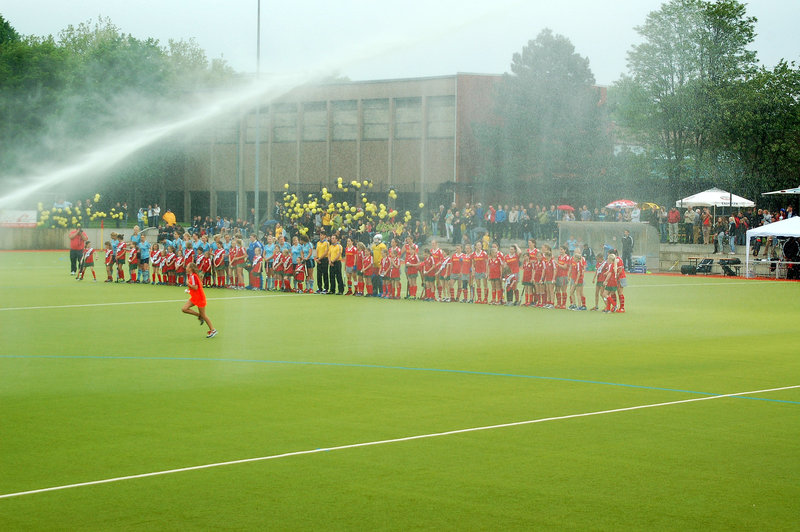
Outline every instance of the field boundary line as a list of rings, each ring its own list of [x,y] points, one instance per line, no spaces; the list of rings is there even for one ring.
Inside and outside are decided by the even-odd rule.
[[[0,308],[0,311],[13,311],[34,310],[53,309],[76,308],[89,307],[112,306],[167,303],[185,302],[188,298],[180,299],[118,302],[80,304],[58,305],[35,306],[25,307],[14,307]],[[284,294],[265,294],[263,295],[248,295],[225,297],[207,297],[207,301],[218,301],[227,300],[284,297]]]
[[[800,388],[800,384],[782,387],[718,395],[642,405],[544,418],[468,428],[367,442],[290,452],[273,455],[206,464],[91,481],[5,494],[0,494],[0,499],[15,497],[118,482],[214,468],[312,454],[411,441],[526,425],[602,415],[682,404],[794,389]]]

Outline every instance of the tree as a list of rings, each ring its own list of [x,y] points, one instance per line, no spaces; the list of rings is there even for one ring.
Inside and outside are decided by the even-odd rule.
[[[755,36],[755,18],[746,16],[746,7],[735,0],[704,1],[700,0],[671,0],[649,14],[644,24],[636,29],[645,41],[632,47],[628,55],[629,76],[624,76],[614,87],[619,105],[616,109],[616,116],[621,125],[638,137],[655,159],[666,162],[666,173],[672,194],[677,197],[687,181],[701,178],[718,178],[720,172],[730,171],[724,163],[725,141],[719,133],[723,118],[721,102],[732,87],[755,70],[756,54],[746,48]]]
[[[7,43],[16,42],[20,40],[20,36],[12,26],[7,22],[1,14],[0,16],[0,46],[1,46]]]
[[[582,179],[599,172],[599,162],[610,147],[605,130],[604,110],[601,104],[601,93],[597,87],[587,59],[576,53],[574,47],[567,38],[545,29],[520,52],[513,55],[510,72],[504,75],[495,95],[495,107],[501,124],[494,126],[484,125],[478,132],[487,165],[484,176],[494,187],[511,192],[525,184],[534,183],[545,189],[540,191],[549,195],[564,188],[565,179]]]
[[[204,53],[194,41],[172,41],[164,48],[156,39],[138,39],[121,31],[107,18],[66,27],[57,38],[19,37],[7,22],[0,16],[0,124],[0,167],[5,174],[15,174],[33,162],[56,161],[65,156],[72,155],[84,145],[118,130],[146,123],[155,119],[161,121],[192,104],[192,97],[235,79],[233,71],[220,59],[209,64]]]
[[[794,187],[800,183],[800,70],[796,64],[782,61],[771,70],[762,68],[731,90],[723,103],[722,130],[726,143],[741,165],[743,178],[738,185],[743,192],[754,195],[773,188]]]

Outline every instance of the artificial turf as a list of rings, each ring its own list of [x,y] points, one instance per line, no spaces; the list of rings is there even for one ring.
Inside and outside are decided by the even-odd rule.
[[[342,297],[208,290],[208,312],[220,334],[210,341],[194,319],[180,313],[183,288],[78,282],[68,275],[67,253],[0,253],[0,495],[256,457],[263,457],[464,429],[800,385],[800,362],[797,353],[800,283],[630,275],[625,315]],[[480,529],[797,529],[800,501],[800,388],[721,398],[291,456],[0,499],[1,529]]]

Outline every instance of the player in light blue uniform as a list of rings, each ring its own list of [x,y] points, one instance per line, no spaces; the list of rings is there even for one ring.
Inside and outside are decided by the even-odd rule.
[[[151,244],[147,241],[145,237],[141,237],[139,244],[139,254],[140,258],[139,263],[140,277],[145,285],[150,283],[150,254]]]

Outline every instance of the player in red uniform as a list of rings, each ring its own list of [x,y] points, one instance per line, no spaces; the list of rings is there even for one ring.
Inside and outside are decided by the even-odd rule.
[[[137,243],[131,243],[128,249],[129,278],[128,283],[137,283],[137,273],[139,265],[139,249]]]
[[[624,289],[627,285],[627,275],[624,266],[624,260],[620,257],[616,257],[617,285],[617,292],[619,300],[619,307],[615,312],[624,313],[625,311],[625,304]]]
[[[605,303],[605,295],[604,288],[608,265],[607,261],[604,257],[603,253],[599,253],[596,258],[596,267],[594,276],[595,292],[595,306],[590,310],[595,311],[599,310],[599,303],[600,297]]]
[[[254,254],[249,272],[249,283],[247,287],[248,290],[262,290],[263,284],[263,262],[262,248],[258,247],[254,247]]]
[[[545,257],[543,252],[537,253],[533,263],[533,270],[534,306],[542,308],[547,304],[547,294],[545,282]]]
[[[185,291],[190,294],[190,299],[185,304],[182,309],[183,312],[197,317],[201,324],[206,323],[209,329],[206,338],[212,338],[217,335],[217,331],[213,326],[206,313],[206,305],[207,303],[205,294],[203,290],[198,272],[198,266],[193,262],[186,265],[187,273],[187,288]],[[196,311],[191,308],[195,306],[198,307]]]
[[[283,247],[280,259],[282,266],[282,290],[285,292],[292,292],[291,283],[294,276],[294,265],[289,247]]]
[[[560,253],[556,261],[555,286],[555,296],[556,298],[555,309],[565,309],[567,301],[567,289],[569,268],[570,258],[567,252],[567,245],[562,245],[559,249]]]
[[[616,295],[618,284],[618,271],[615,266],[616,262],[616,254],[610,253],[607,258],[608,265],[604,283],[604,288],[608,295],[606,299],[606,306],[603,312],[614,312],[616,304]]]
[[[242,239],[236,239],[234,245],[231,249],[230,256],[230,262],[234,275],[233,285],[235,289],[244,289],[244,266],[246,259],[246,250],[243,245]]]
[[[408,298],[415,299],[417,298],[417,281],[419,276],[418,274],[423,264],[418,255],[417,246],[413,244],[413,247],[407,248],[405,259],[407,283]]]
[[[448,288],[452,287],[450,276],[451,276],[452,266],[452,260],[450,255],[445,255],[438,267],[436,274],[437,278],[437,283],[440,283],[439,294],[439,301],[444,302],[450,302],[451,298],[449,297]]]
[[[104,282],[113,282],[113,269],[115,257],[114,249],[110,241],[106,241],[104,245],[105,249],[105,263],[107,278]]]
[[[163,285],[161,271],[162,265],[163,253],[158,243],[153,243],[150,255],[150,262],[152,285]]]
[[[436,278],[434,282],[434,291],[438,291],[438,296],[440,300],[442,297],[442,292],[444,288],[444,283],[438,275],[438,271],[443,261],[445,256],[444,251],[440,249],[436,240],[431,240],[431,256],[433,257],[437,267],[436,272]]]
[[[534,304],[533,275],[533,265],[534,263],[529,253],[524,253],[522,256],[522,272],[521,281],[523,289],[523,293],[524,301],[523,306],[529,307]]]
[[[175,284],[180,285],[185,285],[185,265],[182,252],[175,252],[175,275],[176,279]]]
[[[551,309],[555,308],[554,304],[555,298],[555,262],[552,256],[552,249],[547,245],[543,245],[544,257],[544,274],[543,281],[545,288],[545,303],[543,308]]]
[[[95,250],[91,247],[90,243],[87,239],[81,258],[80,269],[76,278],[78,280],[83,280],[86,268],[91,268],[93,278],[95,283],[97,281],[94,266],[94,256]]]
[[[345,270],[347,278],[347,291],[345,295],[354,295],[354,284],[357,290],[357,270],[356,265],[358,253],[358,250],[353,241],[352,238],[347,238],[344,252],[345,256]]]
[[[581,252],[580,248],[576,248],[570,262],[569,275],[569,284],[570,288],[569,292],[570,306],[570,310],[586,310],[585,299],[583,289],[586,265],[586,261]]]
[[[124,268],[126,256],[126,246],[124,240],[124,236],[121,234],[116,234],[117,240],[115,244],[115,263],[117,266],[117,282],[125,282]]]
[[[503,256],[499,249],[499,245],[495,242],[491,244],[491,250],[488,256],[489,272],[488,277],[492,292],[492,299],[490,304],[495,305],[499,305],[503,303],[502,284],[502,278]]]
[[[389,277],[391,285],[390,296],[395,299],[400,299],[401,291],[400,271],[401,269],[401,249],[394,247],[390,249],[390,257],[391,267],[389,273]]]
[[[379,265],[378,266],[378,275],[381,279],[381,293],[378,297],[386,298],[390,291],[390,281],[388,277],[391,267],[391,261],[389,255],[391,252],[391,247],[383,256]]]
[[[429,249],[424,250],[424,258],[422,268],[422,272],[424,283],[424,301],[435,301],[435,290],[436,272],[438,268],[436,260]]]
[[[474,274],[473,269],[474,253],[471,244],[465,244],[462,256],[462,289],[464,292],[464,302],[473,303],[475,300],[474,286],[473,281]]]
[[[418,251],[418,246],[413,241],[412,237],[406,237],[406,239],[402,251],[403,260],[405,264],[406,286],[406,298],[414,297],[411,294],[411,287],[417,285],[418,267],[414,266],[409,267],[408,262],[410,257],[416,257],[415,262],[419,262]]]
[[[475,243],[475,249],[472,260],[476,290],[477,294],[476,303],[481,304],[487,304],[489,291],[487,283],[488,261],[488,256],[487,252],[483,250],[483,246],[481,242]],[[482,294],[483,289],[483,298],[481,298]]]
[[[364,290],[361,295],[372,296],[373,292],[372,278],[375,273],[373,254],[371,250],[367,249],[366,245],[359,241],[358,247],[361,254],[361,273],[364,285]]]
[[[463,255],[461,244],[456,244],[453,252],[450,257],[449,296],[451,301],[457,302],[461,299],[462,289],[462,281]]]
[[[504,256],[503,260],[509,270],[509,274],[506,278],[505,287],[507,305],[519,305],[519,292],[518,288],[520,265],[520,251],[516,244],[512,244],[510,248],[510,253]]]

